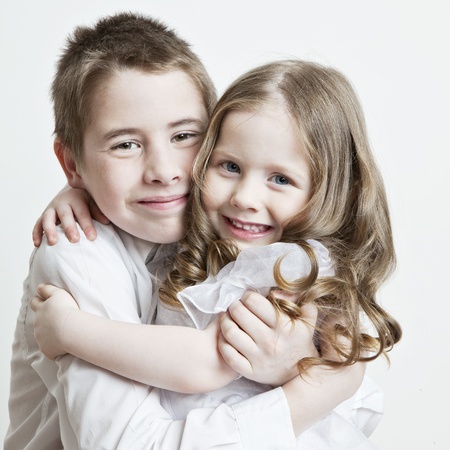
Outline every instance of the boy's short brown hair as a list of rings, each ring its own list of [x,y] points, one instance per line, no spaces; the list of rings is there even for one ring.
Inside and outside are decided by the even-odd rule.
[[[83,134],[92,116],[91,101],[93,91],[117,71],[125,69],[135,69],[153,73],[162,73],[173,70],[182,70],[190,77],[197,88],[209,115],[216,101],[216,93],[212,82],[203,64],[187,43],[161,22],[152,18],[132,13],[120,13],[100,19],[93,27],[82,26],[77,27],[67,40],[67,44],[59,60],[51,91],[54,109],[55,125],[55,134],[72,153],[75,160],[81,162],[83,158]]]

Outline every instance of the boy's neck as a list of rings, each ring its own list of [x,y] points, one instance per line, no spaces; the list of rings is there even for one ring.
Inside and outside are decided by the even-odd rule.
[[[114,225],[113,226],[116,231],[120,236],[126,247],[129,248],[134,247],[141,257],[144,262],[148,255],[157,244],[152,242],[146,241],[138,237],[134,236],[123,230]]]

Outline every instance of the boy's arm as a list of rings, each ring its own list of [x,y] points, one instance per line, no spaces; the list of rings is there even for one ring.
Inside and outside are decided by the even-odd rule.
[[[276,347],[281,339],[289,339],[289,333],[285,334],[286,328],[292,327],[289,318],[283,315],[279,316],[269,301],[256,294],[248,292],[244,295],[241,301],[230,306],[228,313],[222,316],[221,321],[222,338],[219,342],[219,348],[225,360],[233,368],[248,378],[253,378],[266,358],[272,359],[279,367],[283,363],[290,367],[291,361],[285,362],[278,360],[279,356],[283,357],[287,353],[276,354]],[[312,366],[304,376],[296,376],[282,386],[289,406],[294,431],[298,435],[330,413],[335,407],[355,394],[362,382],[365,372],[365,363],[358,363],[339,369],[333,369],[323,366]],[[311,305],[307,305],[302,308],[304,322],[314,324],[317,317],[317,309]],[[303,356],[299,353],[298,338],[292,331],[292,357],[296,362]],[[322,348],[332,360],[340,357],[324,343]],[[274,349],[270,355],[262,350]],[[302,332],[308,334],[308,326]],[[262,346],[261,341],[266,341]]]
[[[302,377],[298,376],[284,385],[283,390],[286,396],[290,411],[293,426],[295,434],[298,435],[329,414],[335,408],[344,401],[351,397],[357,391],[361,384],[365,373],[365,363],[357,363],[351,366],[347,366],[341,369],[331,369],[319,366],[312,367],[308,372],[308,376]]]
[[[306,448],[346,448],[351,445],[355,448],[373,448],[360,426],[365,426],[357,420],[353,421],[334,411],[327,415],[343,398],[349,397],[359,383],[365,368],[361,364],[357,369],[353,367],[339,373],[333,374],[316,369],[311,373],[314,381],[296,377],[281,388],[275,389],[230,406],[223,404],[214,410],[204,408],[192,410],[188,415],[186,421],[174,421],[167,417],[165,421],[159,413],[156,418],[154,412],[159,404],[159,390],[154,390],[132,418],[123,436],[123,448],[128,448],[131,442],[139,442],[136,448],[172,448],[196,448],[200,444],[191,438],[196,435],[202,435],[202,444],[199,448],[212,449],[225,448],[281,448],[285,449]],[[267,315],[264,322],[248,316],[244,318],[245,326],[250,335],[264,341],[265,352],[281,339],[275,325],[272,333],[267,333]],[[365,397],[367,393],[351,403],[350,409],[354,411],[361,407],[366,414],[374,403],[367,404]],[[181,441],[174,432],[180,426],[186,434],[180,435]],[[255,369],[260,364],[257,356],[252,354]],[[161,440],[157,436],[163,428],[165,437]],[[299,440],[295,439],[294,431],[303,434]],[[274,312],[271,305],[265,305],[269,314]],[[309,311],[310,321],[314,316],[314,311]],[[312,423],[315,427],[306,430]],[[258,299],[258,305],[264,306]]]
[[[35,223],[32,233],[33,242],[36,248],[41,244],[43,233],[45,233],[49,245],[54,245],[59,238],[55,227],[60,223],[69,241],[73,243],[79,242],[80,236],[76,223],[78,223],[86,236],[90,240],[96,239],[96,230],[92,220],[93,218],[103,224],[108,224],[109,220],[101,212],[97,206],[92,200],[88,192],[83,189],[73,188],[67,184],[54,198],[47,206],[42,214]]]

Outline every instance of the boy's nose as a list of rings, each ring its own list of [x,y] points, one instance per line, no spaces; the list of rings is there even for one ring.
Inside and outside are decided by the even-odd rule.
[[[147,156],[146,165],[144,175],[145,182],[151,184],[158,183],[168,185],[176,183],[181,178],[181,172],[176,160],[170,153],[170,151],[165,151],[162,148],[160,151],[154,152]]]

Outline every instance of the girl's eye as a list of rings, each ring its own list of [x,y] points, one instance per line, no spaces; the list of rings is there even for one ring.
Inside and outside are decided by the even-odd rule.
[[[175,135],[173,139],[174,139],[175,142],[180,142],[188,139],[195,136],[195,134],[193,133],[189,133],[185,132],[187,133],[182,133]]]
[[[290,184],[290,180],[286,177],[282,175],[274,175],[272,178],[272,179],[276,184],[281,185],[286,185]]]
[[[236,163],[229,161],[222,163],[221,165],[226,171],[234,173],[238,173],[240,172],[240,168]]]
[[[119,145],[113,146],[113,150],[130,150],[134,149],[139,148],[139,145],[137,143],[129,141],[118,144]]]

